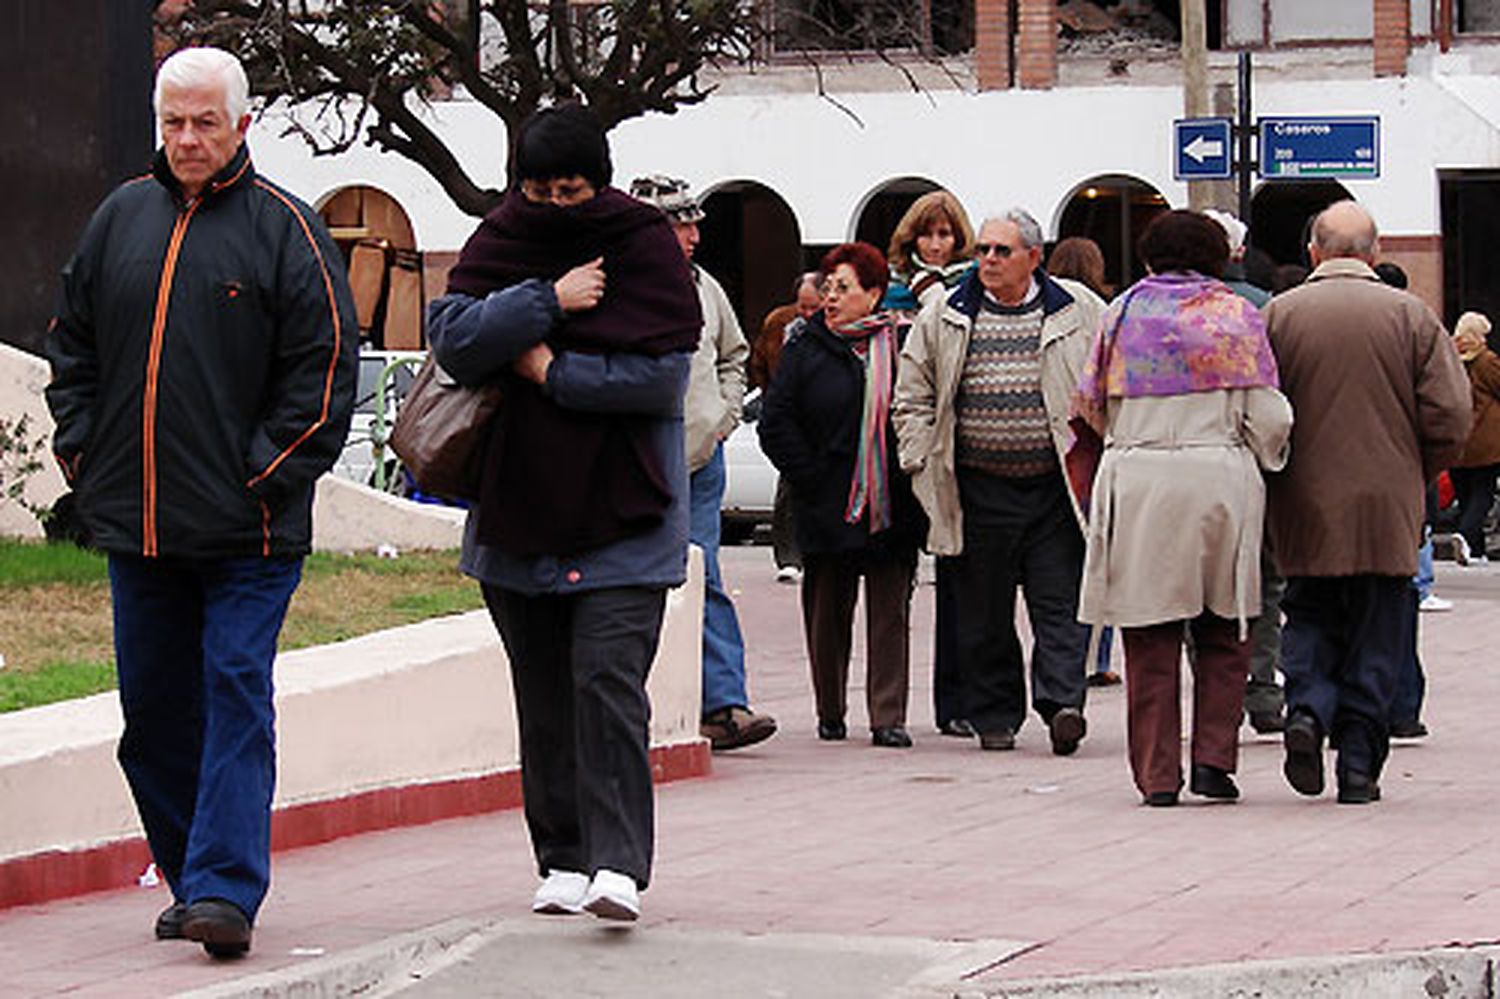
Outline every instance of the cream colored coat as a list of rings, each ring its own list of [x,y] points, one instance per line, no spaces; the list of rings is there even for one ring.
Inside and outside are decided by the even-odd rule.
[[[1287,461],[1293,414],[1288,401],[1277,389],[1261,387],[1200,392],[1164,397],[1110,399],[1108,430],[1092,494],[1079,619],[1088,624],[1137,627],[1196,617],[1204,610],[1244,623],[1260,613],[1260,562],[1266,495],[1260,469],[1279,470]]]
[[[707,271],[695,265],[693,269],[697,283],[704,323],[698,347],[691,361],[689,382],[684,403],[685,445],[689,473],[695,472],[707,464],[719,442],[728,437],[739,424],[746,390],[747,368],[750,348],[722,286]]]
[[[955,467],[956,400],[974,320],[943,299],[923,307],[902,348],[892,415],[898,437],[900,467],[911,476],[913,491],[929,517],[928,551],[938,555],[956,555],[962,552],[963,525]],[[1072,440],[1068,422],[1072,395],[1086,363],[1103,305],[1098,296],[1079,282],[1043,276],[1046,312],[1041,333],[1041,391],[1060,465]],[[1074,512],[1082,523],[1081,512],[1073,502]]]

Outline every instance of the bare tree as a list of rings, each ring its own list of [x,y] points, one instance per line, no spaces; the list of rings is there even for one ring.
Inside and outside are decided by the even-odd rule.
[[[291,129],[307,141],[316,156],[343,153],[361,140],[414,161],[433,177],[462,211],[481,216],[503,193],[477,184],[420,112],[421,102],[458,87],[500,119],[512,140],[526,115],[555,100],[580,99],[589,105],[607,128],[648,111],[667,113],[705,100],[712,88],[701,85],[700,73],[712,64],[750,62],[765,24],[742,0],[548,0],[197,0],[160,17],[163,31],[177,44],[208,43],[234,51],[245,63],[254,91],[291,109]]]
[[[649,112],[669,113],[702,102],[714,89],[701,78],[707,69],[751,65],[779,50],[815,72],[818,93],[843,108],[825,85],[820,63],[836,53],[872,52],[900,71],[913,89],[923,89],[909,69],[888,57],[897,50],[935,61],[933,11],[972,19],[970,0],[157,0],[157,22],[166,46],[210,43],[237,53],[247,67],[254,91],[289,112],[289,131],[302,137],[316,155],[338,155],[361,141],[403,156],[425,169],[462,211],[480,216],[497,202],[503,192],[478,185],[421,112],[421,103],[460,88],[501,120],[512,143],[520,125],[534,110],[558,100],[582,99],[608,127]]]

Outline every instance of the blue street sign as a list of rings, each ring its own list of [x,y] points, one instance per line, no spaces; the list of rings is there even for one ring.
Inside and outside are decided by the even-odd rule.
[[[1313,177],[1378,178],[1380,174],[1380,122],[1378,116],[1271,117],[1258,119],[1260,176],[1269,179],[1293,179]]]
[[[1223,117],[1174,120],[1174,180],[1226,179],[1232,176],[1231,118]]]

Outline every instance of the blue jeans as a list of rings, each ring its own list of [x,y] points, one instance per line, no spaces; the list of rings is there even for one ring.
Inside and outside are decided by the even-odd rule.
[[[719,562],[720,534],[720,509],[726,481],[723,451],[721,443],[707,464],[690,476],[690,521],[689,540],[703,550],[706,581],[702,657],[702,712],[705,716],[724,707],[747,707],[744,644],[735,608],[723,588]]]
[[[227,899],[253,920],[269,886],[270,811],[276,779],[272,669],[280,627],[301,574],[301,558],[246,558],[203,560],[151,559],[114,554],[109,556],[117,672],[125,727],[118,751],[155,860],[177,900]]]
[[[1423,542],[1419,549],[1419,564],[1417,573],[1413,578],[1413,584],[1417,591],[1419,601],[1424,600],[1432,594],[1435,580],[1435,576],[1431,530],[1430,526],[1424,526],[1423,537]]]

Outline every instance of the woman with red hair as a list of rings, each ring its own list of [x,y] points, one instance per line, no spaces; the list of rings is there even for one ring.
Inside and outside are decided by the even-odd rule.
[[[896,440],[889,418],[900,340],[906,331],[888,313],[875,311],[888,283],[887,262],[878,249],[865,243],[845,243],[828,252],[820,266],[824,306],[786,346],[764,403],[758,430],[763,449],[791,486],[798,544],[803,554],[802,606],[821,740],[845,739],[846,693],[854,611],[861,576],[865,583],[867,634],[867,705],[873,745],[904,749],[912,744],[905,727],[908,693],[910,603],[918,548],[926,525],[895,458]]]

